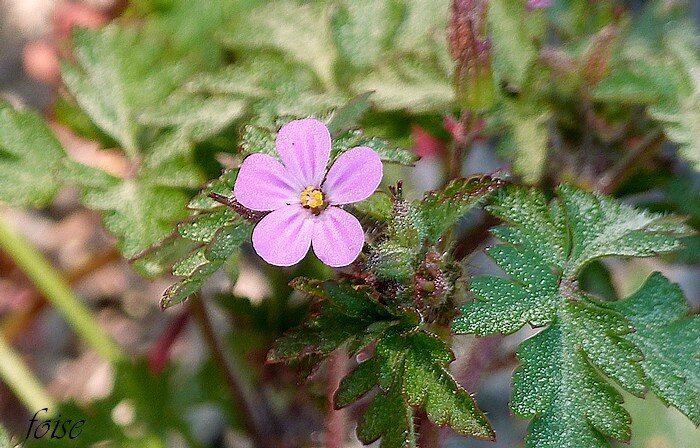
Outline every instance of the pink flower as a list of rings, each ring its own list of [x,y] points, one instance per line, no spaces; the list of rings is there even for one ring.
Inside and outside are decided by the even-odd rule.
[[[331,149],[330,133],[324,124],[314,118],[291,121],[281,128],[276,139],[276,148],[283,163],[266,154],[252,154],[245,159],[239,171],[234,188],[234,196],[241,205],[256,211],[272,211],[258,223],[253,232],[252,239],[254,249],[267,263],[280,266],[290,266],[300,262],[311,246],[319,259],[328,266],[337,267],[349,265],[358,257],[364,243],[364,232],[358,220],[339,206],[364,200],[376,190],[382,178],[383,168],[378,153],[367,147],[353,148],[339,156],[333,165],[327,170]]]

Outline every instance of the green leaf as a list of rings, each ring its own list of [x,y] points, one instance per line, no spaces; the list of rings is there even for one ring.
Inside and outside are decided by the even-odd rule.
[[[185,239],[199,243],[197,248],[173,267],[173,274],[182,279],[169,287],[164,293],[161,299],[160,305],[162,310],[180,303],[199,291],[203,285],[209,278],[226,264],[235,258],[241,245],[250,240],[252,226],[228,208],[219,206],[209,210],[205,210],[194,216],[188,221],[181,224],[178,229],[181,236]]]
[[[81,29],[74,34],[74,45],[75,65],[64,63],[62,67],[62,78],[69,92],[96,125],[116,141],[126,154],[133,158],[142,151],[141,128],[137,122],[138,115],[147,108],[160,104],[194,67],[184,64],[174,65],[165,58],[161,42],[143,38],[138,30],[111,25],[98,30]]]
[[[173,128],[181,131],[194,141],[199,142],[204,141],[216,135],[243,115],[246,104],[243,100],[225,96],[204,97],[190,94],[178,93],[172,95],[161,105],[157,108],[150,109],[139,116],[139,122],[144,125],[162,128]]]
[[[340,57],[356,68],[363,68],[372,66],[378,62],[390,45],[398,26],[402,20],[405,6],[402,1],[396,0],[381,2],[371,0],[347,1],[341,1],[334,11],[330,20],[332,37]]]
[[[335,409],[341,409],[355,402],[374,388],[378,382],[378,369],[377,358],[374,357],[359,364],[351,373],[344,377],[335,393],[333,401]]]
[[[79,170],[92,172],[95,176],[103,178],[104,182],[100,185],[93,183],[81,184],[81,200],[84,205],[102,213],[105,227],[119,238],[118,246],[125,257],[132,258],[147,248],[159,242],[172,233],[174,225],[187,216],[186,205],[190,196],[179,189],[158,184],[157,178],[151,178],[147,175],[131,179],[122,179],[111,176],[99,170],[83,166]]]
[[[472,332],[478,335],[515,332],[528,322],[532,327],[550,326],[523,344],[518,353],[523,366],[515,373],[513,410],[532,420],[526,447],[608,447],[605,436],[623,440],[629,439],[629,417],[619,405],[621,398],[597,371],[613,379],[632,394],[641,395],[645,388],[640,364],[641,352],[623,337],[634,330],[632,324],[620,313],[586,296],[578,289],[577,276],[589,262],[607,256],[651,256],[680,248],[679,238],[688,231],[687,227],[672,217],[639,211],[608,198],[567,186],[557,188],[558,197],[548,204],[543,194],[533,189],[511,187],[503,189],[489,210],[507,224],[493,229],[493,234],[506,243],[493,248],[488,252],[511,279],[483,275],[472,280],[471,288],[476,300],[465,305],[452,327],[458,333]]]
[[[413,407],[423,408],[432,422],[440,426],[448,425],[455,431],[464,435],[493,440],[494,433],[485,417],[477,408],[471,396],[462,387],[458,385],[448,371],[447,366],[454,358],[452,351],[437,337],[424,331],[404,329],[388,330],[378,341],[374,356],[360,365],[341,382],[335,398],[336,409],[347,406],[371,390],[373,385],[379,386],[381,390],[358,423],[357,435],[363,443],[369,443],[382,437],[382,446],[391,447],[416,446],[415,431],[412,421],[407,425],[396,426],[396,415],[413,415]]]
[[[523,343],[518,350],[518,358],[522,364],[515,372],[513,381],[514,387],[511,407],[518,415],[533,419],[528,432],[526,447],[557,448],[609,447],[604,436],[623,441],[630,440],[630,417],[621,405],[623,397],[599,375],[594,366],[619,379],[630,377],[629,381],[637,382],[637,362],[642,356],[632,344],[620,337],[632,330],[628,322],[619,315],[591,304],[567,302],[561,309],[556,319],[551,326]],[[637,383],[636,388],[644,388]]]
[[[531,184],[537,183],[545,173],[549,143],[549,132],[548,123],[551,115],[546,106],[538,106],[535,111],[523,101],[511,103],[508,108],[507,121],[510,128],[514,153],[513,170],[522,177],[525,182]]]
[[[417,436],[414,425],[414,411],[408,404],[405,397],[401,393],[399,383],[390,388],[386,394],[382,393],[378,394],[359,420],[356,432],[359,439],[363,444],[367,445],[381,438],[380,448],[417,448]]]
[[[328,120],[328,127],[332,136],[337,136],[343,132],[359,126],[360,121],[365,114],[370,109],[371,105],[370,99],[372,92],[367,92],[356,97],[349,101],[344,105],[334,110]]]
[[[529,72],[530,67],[537,56],[537,50],[529,37],[526,23],[525,4],[519,0],[491,0],[488,7],[488,22],[489,34],[492,40],[492,61],[495,77],[500,81],[511,85],[517,88],[523,87]]]
[[[671,282],[659,273],[653,273],[641,288],[627,299],[609,304],[612,308],[627,317],[637,330],[625,337],[640,348],[644,357],[641,364],[651,390],[666,403],[677,408],[696,424],[700,425],[700,350],[700,318],[696,315],[690,315],[690,310],[679,287]]]
[[[17,111],[6,105],[0,103],[0,201],[16,206],[39,207],[50,203],[63,183],[59,173],[66,155],[62,147],[42,118],[29,111]]]
[[[404,358],[402,371],[403,385],[403,393],[411,406],[417,406],[425,409],[429,419],[438,426],[449,425],[455,432],[465,435],[488,439],[493,439],[495,435],[484,415],[477,408],[471,396],[456,382],[447,369],[447,365],[454,360],[454,355],[444,342],[432,334],[420,332],[398,335],[393,333],[381,339],[377,347],[378,356],[387,358],[385,351],[394,352],[401,352]],[[391,353],[388,358],[398,357],[395,353]]]
[[[406,165],[411,165],[418,159],[417,156],[407,149],[396,147],[386,140],[376,137],[371,137],[367,136],[360,130],[350,130],[339,136],[333,140],[332,145],[331,160],[335,159],[343,152],[358,146],[365,146],[374,150],[384,162]]]
[[[330,24],[326,18],[328,13],[327,5],[322,2],[301,4],[290,0],[284,0],[255,9],[244,23],[240,24],[233,34],[224,37],[228,44],[237,48],[273,48],[278,49],[300,62],[313,68],[320,80],[328,87],[333,86],[333,65],[336,59],[336,52],[330,36]]]
[[[462,217],[471,209],[477,205],[496,189],[503,185],[502,181],[484,175],[484,177],[464,178],[455,179],[442,189],[427,193],[418,206],[423,221],[427,229],[427,236],[431,241],[435,242]]]
[[[365,200],[353,205],[354,210],[361,214],[381,222],[385,222],[390,220],[393,206],[391,198],[386,192],[378,191]]]
[[[451,82],[449,73],[442,66],[436,66],[435,62],[404,55],[397,55],[394,59],[390,59],[367,75],[359,77],[350,86],[351,91],[357,94],[374,90],[373,101],[378,110],[405,110],[415,113],[428,113],[452,107],[454,100],[454,89]]]
[[[319,312],[303,325],[292,330],[276,341],[273,347],[268,354],[268,361],[277,362],[300,359],[314,355],[326,356],[344,343],[349,342],[352,347],[363,346],[370,342],[383,332],[389,324],[397,319],[394,315],[369,294],[367,289],[356,289],[348,285],[329,282],[322,283],[307,279],[297,279],[292,285],[298,290],[322,300]]]

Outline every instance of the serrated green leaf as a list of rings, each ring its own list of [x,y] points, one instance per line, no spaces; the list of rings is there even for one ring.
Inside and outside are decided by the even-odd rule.
[[[198,268],[208,263],[208,261],[205,255],[205,248],[199,248],[175,264],[172,271],[173,275],[181,277],[188,277],[193,275]]]
[[[400,384],[395,384],[386,394],[382,393],[378,394],[359,420],[356,432],[359,440],[367,445],[381,438],[380,448],[417,448],[417,438],[413,421],[415,416],[413,410],[408,404],[405,398],[400,391]]]
[[[336,409],[340,409],[353,403],[366,394],[376,386],[378,381],[378,368],[376,358],[372,358],[359,364],[352,372],[342,379],[334,396],[334,405]]]
[[[183,280],[176,283],[167,288],[160,300],[160,307],[164,310],[168,308],[181,303],[200,290],[206,280],[208,279],[223,266],[223,260],[214,260],[201,264],[191,271],[188,277]],[[190,261],[186,261],[183,266],[190,264]]]
[[[518,357],[522,364],[514,373],[514,388],[511,406],[515,413],[532,420],[525,443],[527,448],[557,448],[610,447],[604,436],[626,441],[630,436],[630,417],[621,405],[622,399],[619,393],[598,374],[593,365],[601,368],[598,362],[617,361],[634,370],[634,360],[642,357],[631,344],[623,345],[624,340],[620,336],[630,331],[631,327],[620,315],[589,305],[568,302],[561,310],[557,320],[548,328],[537,335],[525,341],[518,350]],[[597,328],[588,328],[587,324],[598,321],[603,329]],[[612,347],[621,353],[611,352]]]
[[[178,227],[178,231],[183,238],[198,242],[210,242],[216,232],[223,226],[236,218],[235,213],[228,208],[220,207],[209,213],[205,213],[194,216],[190,221],[181,223]]]
[[[371,107],[371,103],[370,99],[372,92],[367,92],[356,97],[349,101],[344,105],[334,110],[333,111],[328,121],[328,127],[332,136],[337,136],[344,132],[360,125],[360,121],[365,114]]]
[[[276,134],[269,129],[253,125],[246,125],[244,128],[241,146],[242,151],[246,154],[263,153],[278,158],[275,142]]]
[[[43,120],[37,115],[28,111],[17,111],[6,105],[0,103],[0,201],[12,205],[38,207],[46,205],[53,199],[63,182],[59,174],[66,155],[61,145]]]
[[[148,250],[132,261],[131,267],[141,275],[147,278],[156,278],[169,273],[173,266],[177,261],[182,259],[195,248],[196,243],[182,238],[171,237],[173,238],[167,238]]]
[[[696,424],[700,425],[700,345],[700,317],[690,315],[690,310],[678,285],[673,284],[660,273],[653,273],[641,288],[630,297],[622,301],[611,303],[610,306],[628,318],[634,326],[636,331],[625,336],[630,341],[640,348],[644,356],[641,366],[646,376],[649,387],[656,395],[667,403],[677,408]]]
[[[355,289],[351,286],[332,282],[320,283],[298,278],[293,284],[296,289],[322,300],[320,312],[311,320],[287,333],[281,338],[277,340],[268,354],[268,361],[277,362],[303,358],[313,355],[326,356],[344,343],[353,341],[361,345],[370,342],[386,329],[386,325],[376,325],[382,322],[389,323],[397,319],[382,305],[372,297],[367,289]]]
[[[390,196],[384,192],[378,191],[365,200],[355,204],[353,204],[353,208],[359,213],[361,214],[382,222],[386,222],[390,219],[393,206],[392,201]]]
[[[227,170],[218,178],[208,183],[205,188],[192,199],[188,204],[188,209],[199,211],[209,211],[221,207],[220,203],[212,199],[207,195],[210,193],[217,193],[225,196],[229,196],[233,190],[238,171],[236,168],[232,170]]]
[[[360,130],[350,130],[334,139],[332,143],[332,147],[331,160],[333,160],[343,152],[358,146],[364,146],[372,149],[379,154],[380,158],[385,162],[396,163],[406,165],[411,165],[418,159],[416,155],[409,151],[403,148],[396,147],[386,140],[376,137],[371,137],[367,136]]]
[[[635,395],[643,394],[645,388],[644,377],[640,366],[641,352],[623,337],[634,329],[623,315],[584,295],[578,288],[577,276],[590,261],[607,256],[649,256],[674,250],[680,246],[679,239],[689,228],[671,217],[639,211],[608,198],[564,185],[557,189],[558,197],[548,205],[543,194],[531,189],[513,187],[504,189],[490,208],[491,212],[505,221],[506,225],[493,230],[494,235],[506,243],[491,249],[490,254],[511,279],[488,276],[474,278],[471,288],[476,300],[464,306],[452,329],[458,332],[472,332],[478,335],[514,332],[527,323],[535,327],[549,325],[545,330],[522,345],[518,355],[524,365],[516,372],[513,410],[528,418],[533,418],[526,447],[607,447],[606,436],[622,440],[629,439],[629,418],[619,404],[621,397],[598,373],[598,369]]]
[[[377,344],[374,357],[360,365],[342,381],[336,396],[335,406],[339,408],[349,405],[371,390],[373,384],[381,388],[373,402],[358,423],[358,437],[366,444],[382,437],[382,446],[391,447],[414,446],[416,442],[413,421],[408,426],[394,427],[396,415],[412,415],[414,406],[423,408],[432,422],[440,426],[448,425],[455,431],[464,435],[488,439],[494,439],[494,433],[484,415],[477,409],[472,397],[453,379],[446,367],[454,358],[452,351],[437,337],[424,331],[402,329],[389,330],[383,334]],[[377,408],[384,410],[384,406],[396,407],[390,412],[381,413]]]
[[[206,250],[206,255],[209,260],[225,260],[232,256],[238,249],[241,245],[250,240],[252,231],[252,225],[239,219],[230,224],[222,227],[216,232]]]
[[[403,381],[403,392],[409,405],[424,408],[430,420],[438,426],[447,425],[459,434],[492,440],[495,435],[484,415],[477,408],[472,398],[454,379],[447,370],[447,365],[455,359],[452,351],[439,339],[433,335],[423,332],[416,332],[408,334],[398,335],[394,333],[382,338],[378,344],[377,352],[380,357],[385,350],[403,352],[403,368],[401,374]]]
[[[427,229],[427,236],[431,241],[435,242],[450,228],[472,208],[476,206],[492,192],[504,183],[500,180],[486,176],[479,178],[461,178],[453,180],[445,188],[427,193],[419,204],[419,208],[423,222]]]

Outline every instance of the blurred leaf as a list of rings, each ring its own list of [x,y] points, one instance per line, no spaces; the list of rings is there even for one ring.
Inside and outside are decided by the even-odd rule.
[[[611,303],[611,307],[629,319],[637,330],[625,337],[640,348],[644,356],[641,365],[651,391],[665,402],[677,408],[696,424],[700,425],[700,402],[698,398],[700,391],[700,347],[697,342],[700,341],[700,317],[690,315],[690,310],[679,287],[671,283],[661,273],[654,273],[637,292],[625,300]]]
[[[404,14],[405,2],[394,0],[379,2],[371,0],[340,1],[331,16],[330,23],[333,40],[340,56],[352,66],[356,68],[362,68],[371,66],[377,63],[389,47]]]
[[[225,37],[228,44],[237,48],[243,47],[254,48],[275,48],[287,53],[295,59],[313,68],[319,78],[325,86],[329,87],[333,85],[333,67],[336,57],[336,51],[332,44],[329,24],[326,18],[328,13],[325,3],[321,2],[301,4],[290,0],[283,0],[257,8],[251,12],[247,20],[236,29],[234,34]]]
[[[522,100],[517,103],[512,103],[508,108],[507,120],[510,127],[514,155],[513,168],[514,172],[520,175],[526,183],[533,184],[538,182],[545,173],[545,169],[548,158],[549,140],[549,133],[548,124],[551,114],[544,106],[533,112]]]
[[[42,118],[30,111],[17,111],[6,105],[0,103],[0,201],[16,206],[33,207],[41,207],[50,203],[63,183],[59,173],[66,155],[62,147]]]
[[[83,166],[79,168],[104,179],[104,183],[100,185],[93,183],[81,184],[81,201],[85,206],[102,213],[105,227],[118,237],[120,250],[126,258],[132,258],[147,248],[170,235],[175,224],[187,216],[186,207],[189,196],[181,190],[161,184],[156,177],[152,179],[147,173],[142,177],[131,179],[122,179],[111,176],[99,170]]]
[[[178,93],[172,95],[158,108],[146,111],[139,116],[139,122],[145,125],[156,127],[177,129],[189,136],[192,140],[197,142],[204,141],[220,132],[234,121],[242,116],[245,106],[245,101],[224,96],[204,97]]]
[[[164,57],[160,42],[142,38],[137,29],[109,25],[99,30],[82,29],[75,32],[74,39],[76,65],[64,63],[62,67],[62,77],[70,93],[95,124],[112,137],[132,159],[143,150],[137,117],[145,108],[159,104],[188,74],[193,69],[185,64],[178,65],[170,63]]]
[[[379,110],[407,110],[413,113],[423,113],[448,109],[452,107],[454,100],[454,91],[449,74],[441,67],[437,67],[434,63],[404,55],[387,60],[386,63],[365,76],[360,77],[352,83],[351,90],[356,94],[373,91],[373,102]]]
[[[523,87],[529,73],[531,65],[537,56],[537,51],[527,32],[525,7],[524,2],[517,0],[490,0],[488,10],[488,20],[489,34],[492,40],[492,63],[495,76],[500,82],[509,84],[518,89]]]

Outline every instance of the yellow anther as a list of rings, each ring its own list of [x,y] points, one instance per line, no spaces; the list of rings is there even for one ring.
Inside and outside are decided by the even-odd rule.
[[[303,207],[317,210],[322,208],[324,205],[324,197],[322,191],[312,186],[308,186],[300,195],[300,202]]]

